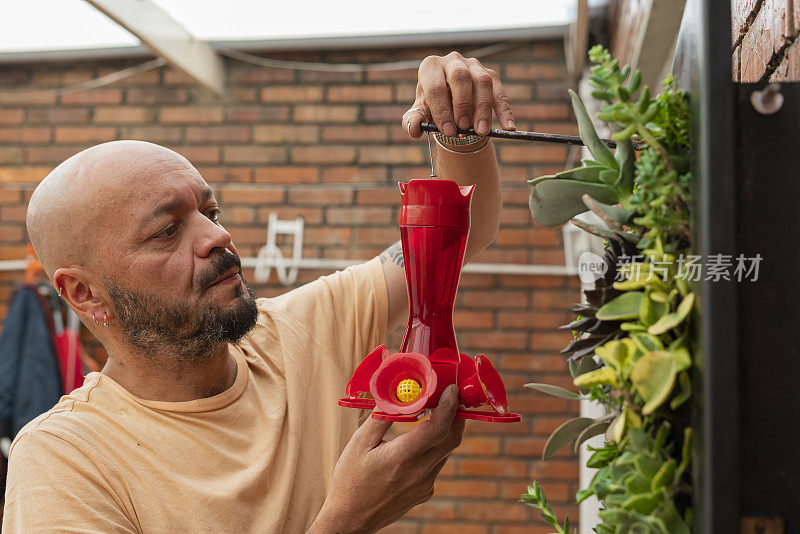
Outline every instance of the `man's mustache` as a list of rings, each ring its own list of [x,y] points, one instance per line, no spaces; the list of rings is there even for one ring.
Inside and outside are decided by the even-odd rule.
[[[213,283],[221,276],[235,266],[241,277],[241,261],[236,255],[227,252],[223,252],[212,258],[212,266],[198,277],[196,281],[196,286],[199,290],[203,290],[208,286]]]

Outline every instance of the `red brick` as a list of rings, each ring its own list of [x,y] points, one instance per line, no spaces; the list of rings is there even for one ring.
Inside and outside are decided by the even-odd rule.
[[[551,144],[542,144],[536,145],[532,144],[518,145],[505,144],[499,148],[500,162],[507,163],[529,163],[554,162],[565,163],[568,149],[565,145]]]
[[[175,144],[184,140],[183,128],[174,126],[157,126],[148,125],[144,126],[121,126],[119,130],[119,139],[132,139],[148,141],[154,143]]]
[[[9,242],[18,242],[23,241],[26,234],[22,225],[18,225],[14,226],[0,226],[0,241]],[[2,216],[3,210],[7,208],[0,208],[0,216]]]
[[[399,125],[401,122],[403,114],[409,109],[410,105],[406,104],[407,105],[367,105],[364,109],[364,120],[368,122],[395,122]]]
[[[27,211],[26,206],[20,205],[4,205],[0,210],[0,222],[9,223],[21,223],[25,221]]]
[[[464,346],[475,350],[493,350],[497,351],[526,349],[527,343],[528,333],[516,332],[461,332],[460,337]]]
[[[164,107],[159,110],[159,122],[177,124],[202,124],[223,122],[223,110],[219,107],[208,107],[182,106],[180,107]]]
[[[264,122],[285,121],[289,119],[289,106],[273,106],[259,106],[231,107],[227,108],[226,113],[226,120],[235,123],[251,123]]]
[[[317,167],[303,166],[290,166],[259,167],[255,172],[255,182],[278,183],[316,183],[319,179],[319,170]]]
[[[494,247],[492,247],[483,251],[472,260],[477,263],[498,263],[521,264],[529,264],[529,253],[527,250],[513,249],[501,249]]]
[[[571,460],[553,459],[545,462],[534,462],[531,467],[529,477],[533,479],[578,480],[578,466],[576,462]]]
[[[337,164],[354,163],[356,155],[356,150],[353,146],[339,145],[321,145],[317,146],[304,146],[291,148],[291,160],[296,163],[313,164]]]
[[[552,313],[536,312],[506,311],[500,311],[497,315],[497,324],[499,328],[506,329],[523,329],[527,330],[542,329],[551,330],[566,323],[557,315]]]
[[[255,127],[253,133],[254,141],[258,143],[271,144],[276,144],[315,143],[319,141],[319,127],[312,125],[274,124],[270,125],[260,125]]]
[[[303,122],[331,123],[344,122],[352,122],[356,120],[359,111],[357,106],[337,105],[298,105],[294,107],[293,117],[294,121]]]
[[[143,123],[152,122],[154,114],[152,109],[144,107],[136,107],[128,105],[126,106],[102,107],[95,108],[93,119],[95,123],[110,124],[120,124]]]
[[[28,122],[32,124],[45,123],[43,124],[80,123],[87,123],[89,120],[89,110],[86,108],[55,108],[51,109],[30,109],[28,113]],[[4,123],[4,113],[10,111],[16,110],[0,110],[0,123]]]
[[[261,89],[260,94],[261,101],[267,103],[317,102],[322,101],[324,92],[322,86],[305,86],[301,85],[283,86],[270,85]]]
[[[491,458],[465,458],[460,460],[459,471],[459,475],[466,476],[497,478],[527,478],[527,463],[522,461],[503,458],[489,459]]]
[[[10,246],[12,245],[6,245],[0,249],[0,260],[13,260],[24,259],[26,256],[27,245]],[[3,213],[4,212],[0,211],[0,221],[4,221]],[[17,278],[19,278],[19,273],[17,273]]]
[[[385,527],[377,532],[380,534],[417,534],[419,526],[416,522],[400,520]]]
[[[533,293],[533,302],[532,304],[534,308],[558,308],[562,309],[567,307],[574,301],[578,300],[578,295],[571,297],[566,295],[562,292],[548,291],[538,291]]]
[[[313,71],[307,70],[299,72],[301,82],[308,83],[331,82],[361,82],[363,78],[363,74],[360,72],[341,72],[319,71]]]
[[[244,183],[249,182],[253,170],[249,167],[199,167],[198,170],[207,182],[221,182]]]
[[[78,127],[72,127],[58,126],[55,131],[55,140],[57,143],[68,144],[90,143],[97,142],[105,142],[115,140],[117,136],[116,128],[112,127],[90,127],[86,126]]]
[[[436,500],[432,500],[413,508],[403,517],[410,518],[453,519],[456,517],[456,503]]]
[[[250,128],[243,126],[237,126],[227,125],[225,126],[191,126],[186,128],[186,141],[194,143],[231,143],[246,142],[250,141]]]
[[[295,72],[292,70],[266,68],[258,66],[238,66],[229,70],[229,82],[231,85],[242,84],[255,84],[260,85],[278,83],[284,83],[293,82],[295,78]]]
[[[354,207],[343,208],[330,208],[326,210],[326,223],[333,225],[358,226],[367,224],[371,225],[380,224],[388,224],[392,222],[393,216],[393,212],[391,208],[376,207]]]
[[[533,333],[530,345],[531,350],[544,351],[559,351],[567,345],[572,338],[571,332],[563,331],[558,332],[546,333]]]
[[[193,164],[215,164],[220,162],[220,149],[216,146],[171,146],[170,148],[183,156]]]
[[[0,189],[0,204],[13,204],[21,202],[21,190],[17,189],[10,189],[5,187]]]
[[[327,89],[327,100],[331,102],[390,102],[392,99],[392,86],[388,85],[342,85],[340,86],[329,86]]]
[[[498,493],[498,483],[493,481],[477,480],[473,480],[458,478],[440,478],[435,482],[435,489],[434,498],[457,498],[462,497],[488,499],[496,497]]]
[[[0,182],[16,182],[39,183],[52,169],[52,167],[38,167],[27,166],[23,167],[0,167]]]
[[[426,153],[421,146],[408,146],[386,145],[384,146],[362,146],[359,151],[359,162],[363,164],[384,164],[388,165],[405,164],[420,164],[426,161]]]
[[[565,103],[534,103],[532,104],[515,104],[513,108],[514,117],[518,120],[524,120],[528,119],[533,120],[566,120],[571,118],[571,111],[569,106]]]
[[[532,371],[567,371],[567,365],[563,357],[558,354],[558,351],[553,351],[553,353],[546,355],[520,354],[507,354],[502,357],[502,367],[507,370]]]
[[[227,146],[223,148],[223,158],[226,163],[232,163],[236,164],[247,163],[253,163],[257,164],[268,163],[282,163],[286,162],[286,149],[283,147],[268,147],[248,145],[242,146]]]
[[[458,456],[495,456],[499,454],[501,447],[500,437],[474,436],[464,436],[461,443],[457,449]]]
[[[456,329],[488,329],[493,327],[493,314],[489,312],[468,311],[462,310],[455,310],[453,315],[454,325]]]
[[[504,79],[511,80],[519,80],[532,82],[540,80],[551,80],[564,78],[566,75],[566,69],[564,63],[555,63],[551,64],[545,63],[512,63],[505,66]]]
[[[155,69],[153,70],[145,71],[124,79],[123,79],[114,83],[120,86],[153,86],[159,83],[161,78],[161,69]],[[104,76],[118,71],[119,67],[106,67],[98,69],[96,76]]]
[[[479,525],[466,523],[444,522],[440,522],[426,522],[422,524],[422,534],[453,534],[454,532],[458,532],[458,534],[489,534],[489,526],[485,525]]]
[[[9,164],[22,163],[23,159],[23,152],[21,148],[17,146],[0,146],[0,164]]]
[[[399,232],[397,228],[389,227],[358,227],[356,230],[356,243],[361,244],[367,244],[382,245],[385,247],[399,239]]]
[[[61,95],[60,99],[61,105],[109,105],[120,104],[122,101],[122,90],[118,88],[99,88],[91,90],[72,92]]]
[[[467,307],[488,308],[523,308],[527,307],[529,299],[527,293],[516,291],[468,291],[461,294],[462,301],[462,305]]]
[[[525,508],[522,504],[513,502],[473,502],[463,508],[462,514],[464,519],[475,521],[506,522],[522,521],[526,519],[526,512]]]
[[[279,188],[248,187],[240,186],[225,186],[220,189],[220,197],[223,208],[225,208],[225,204],[230,203],[239,203],[251,205],[258,204],[273,204],[282,203],[284,199],[284,190]]]
[[[52,137],[52,132],[51,128],[45,127],[13,127],[11,128],[0,128],[0,141],[11,141],[19,143],[46,143],[51,141]]]
[[[187,103],[189,99],[189,95],[187,90],[182,88],[168,87],[127,87],[125,90],[125,102],[128,104],[140,105],[141,104],[162,106]]]
[[[394,206],[399,204],[400,198],[399,189],[391,188],[383,188],[379,189],[374,189],[358,190],[356,193],[356,202],[359,204],[386,205]]]
[[[332,126],[324,126],[322,129],[322,140],[328,142],[365,142],[369,143],[380,142],[384,142],[388,140],[388,129],[386,126],[378,125],[373,126],[365,125],[350,126],[346,125],[334,125]]]
[[[292,206],[279,205],[278,206],[263,207],[258,209],[258,223],[267,224],[270,213],[275,213],[280,220],[292,220],[299,216],[303,217],[306,225],[317,225],[322,222],[323,212],[323,208],[311,208],[307,207],[303,208]]]
[[[348,245],[351,241],[352,230],[349,228],[307,228],[304,232],[304,241],[312,245],[316,244],[320,245],[337,246],[341,246]]]
[[[289,191],[289,196],[288,200],[289,204],[326,206],[335,205],[349,204],[352,202],[353,194],[351,190],[347,189],[334,189],[323,187],[315,187],[307,189],[293,189]]]
[[[387,175],[387,169],[383,166],[374,166],[355,165],[351,166],[337,166],[324,168],[322,172],[322,178],[323,182],[339,182],[354,183],[377,182],[385,182]],[[370,190],[358,190],[357,194],[367,193]],[[361,197],[359,197],[358,203],[362,203]],[[398,200],[392,204],[399,203],[399,196]]]

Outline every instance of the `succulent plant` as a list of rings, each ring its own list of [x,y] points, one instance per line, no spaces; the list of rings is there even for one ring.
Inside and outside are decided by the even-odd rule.
[[[586,301],[571,308],[578,318],[560,328],[572,331],[575,338],[561,352],[567,359],[577,392],[546,384],[527,384],[531,389],[571,400],[586,399],[602,403],[608,414],[596,419],[581,417],[567,420],[554,431],[544,446],[543,460],[571,442],[576,449],[590,437],[605,434],[605,445],[594,452],[587,465],[598,470],[589,487],[578,492],[577,501],[596,494],[602,505],[597,534],[632,532],[661,534],[689,533],[691,484],[689,471],[691,430],[685,402],[691,397],[691,317],[695,307],[695,296],[678,274],[676,255],[689,251],[691,194],[689,187],[689,113],[686,97],[667,82],[663,93],[651,99],[649,88],[640,86],[641,76],[613,60],[607,51],[598,46],[591,50],[593,96],[607,102],[597,117],[608,122],[618,147],[613,153],[599,138],[580,98],[570,93],[581,136],[591,155],[580,167],[531,180],[530,208],[533,218],[542,225],[555,226],[568,221],[606,241],[604,275],[583,293]],[[563,531],[537,484],[521,500],[542,510],[543,519]],[[593,225],[571,218],[588,209],[597,215],[603,224]],[[634,141],[642,148],[639,158],[634,157]]]

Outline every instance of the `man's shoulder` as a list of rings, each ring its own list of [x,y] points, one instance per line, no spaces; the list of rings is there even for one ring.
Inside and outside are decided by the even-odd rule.
[[[96,430],[101,423],[103,408],[98,406],[100,391],[98,387],[100,383],[99,373],[93,373],[87,377],[83,386],[64,396],[51,409],[28,422],[17,434],[11,446],[9,456],[18,449],[38,448],[70,444],[77,447],[79,442],[84,441],[91,435],[96,434]]]

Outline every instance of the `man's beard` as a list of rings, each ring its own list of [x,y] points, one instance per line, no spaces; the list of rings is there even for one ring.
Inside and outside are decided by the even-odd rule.
[[[103,282],[124,335],[132,345],[155,357],[169,355],[187,360],[200,360],[212,354],[215,348],[223,344],[239,342],[256,324],[258,311],[252,292],[244,282],[235,288],[235,300],[225,309],[217,304],[202,304],[199,310],[186,303],[174,303],[124,287],[111,277],[104,277]],[[212,282],[234,267],[238,268],[241,277],[241,262],[235,255],[225,252],[215,257],[209,270],[200,274],[193,285],[199,294]]]

